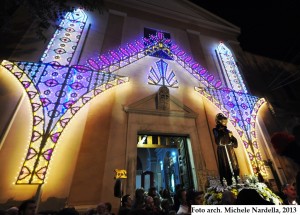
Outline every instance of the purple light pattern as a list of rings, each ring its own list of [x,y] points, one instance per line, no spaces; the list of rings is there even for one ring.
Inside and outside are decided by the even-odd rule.
[[[50,129],[52,129],[54,125],[70,106],[74,103],[81,97],[92,89],[93,87],[97,87],[102,84],[114,80],[117,76],[112,74],[96,72],[90,69],[83,68],[79,66],[68,67],[64,66],[58,66],[51,64],[43,64],[23,62],[15,62],[19,69],[23,71],[30,77],[37,89],[39,89],[39,94],[45,114],[44,119],[44,127],[45,131],[49,127],[49,123],[51,122]]]
[[[236,129],[241,139],[248,154],[248,156],[254,172],[256,172],[258,167],[263,175],[267,174],[261,154],[259,150],[258,141],[256,135],[255,129],[256,123],[256,119],[260,106],[265,103],[265,100],[251,95],[239,92],[236,92],[227,88],[221,89],[201,88],[197,87],[194,89],[206,98],[219,108],[229,119],[232,124]]]
[[[244,93],[233,91],[232,89],[224,88],[217,90],[209,88],[206,88],[207,92],[211,95],[218,99],[220,102],[226,109],[230,115],[231,117],[248,135],[250,138],[250,129],[251,113],[255,104],[258,100],[258,98],[254,96]]]
[[[114,86],[129,81],[126,77],[122,78],[114,75],[112,73],[159,50],[173,59],[201,83],[206,89],[199,92],[217,105],[230,119],[237,129],[244,142],[246,149],[250,148],[243,131],[249,136],[249,128],[254,147],[257,145],[255,130],[250,126],[255,125],[254,117],[259,107],[257,99],[234,90],[222,88],[222,82],[212,75],[177,45],[159,35],[154,36],[150,39],[142,38],[117,49],[88,60],[86,65],[78,65],[70,67],[62,66],[57,64],[69,65],[74,52],[67,49],[56,47],[60,44],[70,43],[74,51],[80,38],[87,16],[79,14],[80,19],[75,19],[69,13],[61,25],[65,30],[70,23],[77,23],[76,27],[72,26],[74,30],[68,29],[69,34],[75,32],[74,36],[70,34],[69,37],[61,37],[61,31],[56,32],[42,58],[42,62],[53,62],[49,64],[45,63],[10,62],[6,61],[0,64],[16,76],[24,87],[30,99],[34,116],[32,137],[26,158],[18,177],[17,184],[38,184],[43,183],[52,154],[62,132],[65,127],[80,108],[95,96]],[[171,87],[178,85],[174,72],[167,74],[167,64],[162,59],[156,63],[159,73],[152,68],[148,78],[155,84],[161,84],[161,78],[165,76],[165,80]],[[259,152],[248,151],[250,159],[252,154],[256,161],[260,156]],[[52,50],[64,61],[53,60]]]
[[[4,61],[0,63],[18,79],[25,89],[30,100],[33,114],[33,125],[32,134],[27,155],[17,180],[17,184],[38,184],[43,183],[52,154],[62,132],[71,119],[81,108],[85,104],[97,95],[112,87],[127,82],[128,78],[119,76],[109,73],[104,73],[77,66],[68,67],[49,64],[22,62],[14,62]]]
[[[208,73],[208,71],[198,63],[194,61],[192,57],[188,55],[185,51],[181,50],[180,47],[169,39],[164,38],[152,35],[151,40],[147,38],[142,38],[133,42],[128,43],[124,46],[117,49],[101,55],[95,58],[91,58],[87,60],[85,67],[96,69],[100,71],[107,72],[115,72],[120,69],[134,62],[152,54],[160,50],[173,59],[177,62],[187,71],[198,80],[206,87],[219,88],[222,86],[222,82],[220,80],[216,80],[214,76]]]

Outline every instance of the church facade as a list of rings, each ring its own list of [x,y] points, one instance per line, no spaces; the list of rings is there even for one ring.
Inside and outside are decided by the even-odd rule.
[[[107,10],[100,14],[79,9],[65,15],[58,30],[48,31],[49,41],[45,45],[36,40],[33,44],[26,42],[34,35],[28,30],[19,46],[23,50],[30,50],[22,53],[15,52],[11,59],[3,60],[0,67],[1,83],[1,120],[0,167],[1,174],[0,183],[0,204],[6,204],[35,197],[40,200],[40,208],[53,208],[53,205],[72,206],[83,208],[94,206],[101,201],[110,201],[116,208],[120,199],[114,197],[116,169],[127,171],[127,178],[121,180],[123,193],[133,194],[136,188],[143,187],[147,189],[154,186],[159,190],[167,188],[174,192],[176,184],[183,184],[187,188],[193,187],[198,190],[205,190],[208,176],[217,177],[218,171],[216,151],[217,147],[211,130],[216,126],[215,117],[219,112],[229,118],[228,127],[239,142],[235,151],[240,169],[240,177],[260,173],[276,190],[276,185],[289,181],[293,174],[284,169],[284,165],[292,165],[287,161],[283,162],[276,154],[270,143],[270,135],[266,126],[273,120],[267,101],[263,98],[252,94],[242,69],[238,64],[235,51],[241,52],[236,38],[240,33],[239,28],[187,1],[167,1],[163,7],[159,1],[135,1],[131,0],[117,1],[106,1]]]

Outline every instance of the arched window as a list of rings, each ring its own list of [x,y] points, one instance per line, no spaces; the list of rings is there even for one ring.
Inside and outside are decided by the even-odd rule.
[[[216,50],[223,73],[225,79],[228,87],[237,92],[239,92],[248,93],[248,92],[244,83],[241,75],[234,59],[231,50],[223,43],[221,41]]]

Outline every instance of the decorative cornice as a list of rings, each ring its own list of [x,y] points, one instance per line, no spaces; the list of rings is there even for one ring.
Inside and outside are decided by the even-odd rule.
[[[200,15],[197,17],[190,14],[182,13],[179,11],[172,10],[168,10],[157,5],[144,1],[137,1],[127,0],[123,1],[111,0],[106,1],[121,6],[124,8],[128,7],[129,8],[135,9],[149,13],[149,12],[155,15],[161,16],[175,20],[184,23],[194,24],[196,26],[222,32],[240,34],[240,28],[213,14],[200,7],[193,5],[189,5],[195,8],[192,10],[197,10],[197,12],[201,12],[210,16],[220,22],[225,23],[223,24],[216,23],[212,21],[201,19]],[[184,1],[185,4],[188,1]]]
[[[169,111],[157,110],[141,109],[137,109],[128,107],[124,107],[124,111],[130,113],[142,114],[149,115],[165,116],[176,117],[193,118],[197,118],[197,114],[193,113],[188,113],[177,111]]]
[[[174,97],[170,95],[170,102],[171,102],[176,105],[182,109],[182,111],[176,110],[166,110],[150,109],[138,107],[139,106],[151,100],[155,100],[156,94],[153,94],[134,103],[128,106],[124,106],[124,111],[130,113],[142,114],[149,115],[165,116],[176,117],[193,118],[197,118],[198,114],[186,106],[184,105]]]

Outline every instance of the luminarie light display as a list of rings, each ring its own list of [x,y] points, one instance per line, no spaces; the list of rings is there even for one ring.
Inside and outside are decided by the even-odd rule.
[[[161,58],[160,60],[156,62],[157,69],[155,69],[152,67],[151,67],[148,78],[148,83],[154,85],[164,86],[176,88],[178,87],[178,82],[175,75],[174,71],[168,71],[168,64],[164,61]]]
[[[230,120],[240,136],[248,154],[254,173],[260,172],[263,176],[267,174],[261,154],[259,150],[259,146],[255,129],[258,111],[262,104],[266,103],[265,99],[254,96],[249,94],[230,50],[222,41],[217,48],[216,52],[220,58],[225,78],[227,81],[227,87],[217,89],[208,87],[206,88],[196,87],[195,89],[217,106]]]
[[[264,172],[263,165],[261,161],[255,131],[255,121],[258,109],[263,104],[264,100],[247,94],[243,91],[222,87],[222,82],[218,80],[184,51],[178,45],[158,34],[149,38],[142,38],[117,49],[87,60],[86,65],[70,65],[84,28],[87,17],[82,10],[77,10],[73,13],[68,13],[60,25],[60,29],[54,35],[43,55],[40,63],[2,61],[1,65],[14,75],[22,84],[30,100],[33,116],[32,134],[27,153],[16,182],[18,184],[40,184],[44,182],[49,164],[54,150],[64,129],[76,113],[88,102],[94,97],[114,86],[127,82],[129,78],[115,75],[115,72],[147,56],[155,56],[164,55],[167,59],[176,61],[181,67],[199,81],[201,88],[196,88],[200,93],[214,103],[231,121],[239,133],[247,150],[254,169],[258,167]],[[151,67],[148,78],[149,84],[164,85],[171,87],[178,87],[178,82],[173,71],[167,72],[168,63],[161,59],[156,62],[157,70]],[[244,85],[240,85],[243,90]]]
[[[77,38],[76,43],[78,43],[82,28],[79,33],[75,31],[69,34],[63,29],[58,30],[55,34],[42,57],[42,63],[20,62],[14,62],[4,61],[0,64],[13,74],[22,84],[30,100],[33,116],[33,121],[32,134],[28,150],[23,164],[17,179],[17,184],[40,184],[44,182],[45,177],[53,151],[65,127],[76,113],[88,102],[94,97],[116,85],[122,84],[128,81],[128,77],[123,77],[112,74],[94,70],[81,66],[68,66],[78,44],[74,44],[74,37]],[[62,22],[61,26],[62,28],[73,25],[73,27],[84,26],[81,22],[87,19],[82,10],[77,10],[73,13],[68,13]],[[74,50],[69,52],[61,51],[57,53],[55,48],[65,44],[64,50]],[[65,34],[62,41],[61,34]],[[77,20],[73,17],[82,17]],[[52,51],[56,52],[54,57]],[[53,56],[56,60],[52,62]]]
[[[58,65],[65,65],[65,66],[70,64],[81,37],[83,31],[87,20],[87,16],[82,9],[78,9],[73,12],[68,12],[60,23],[59,27],[54,34],[42,56],[41,61],[44,63],[50,63]]]

